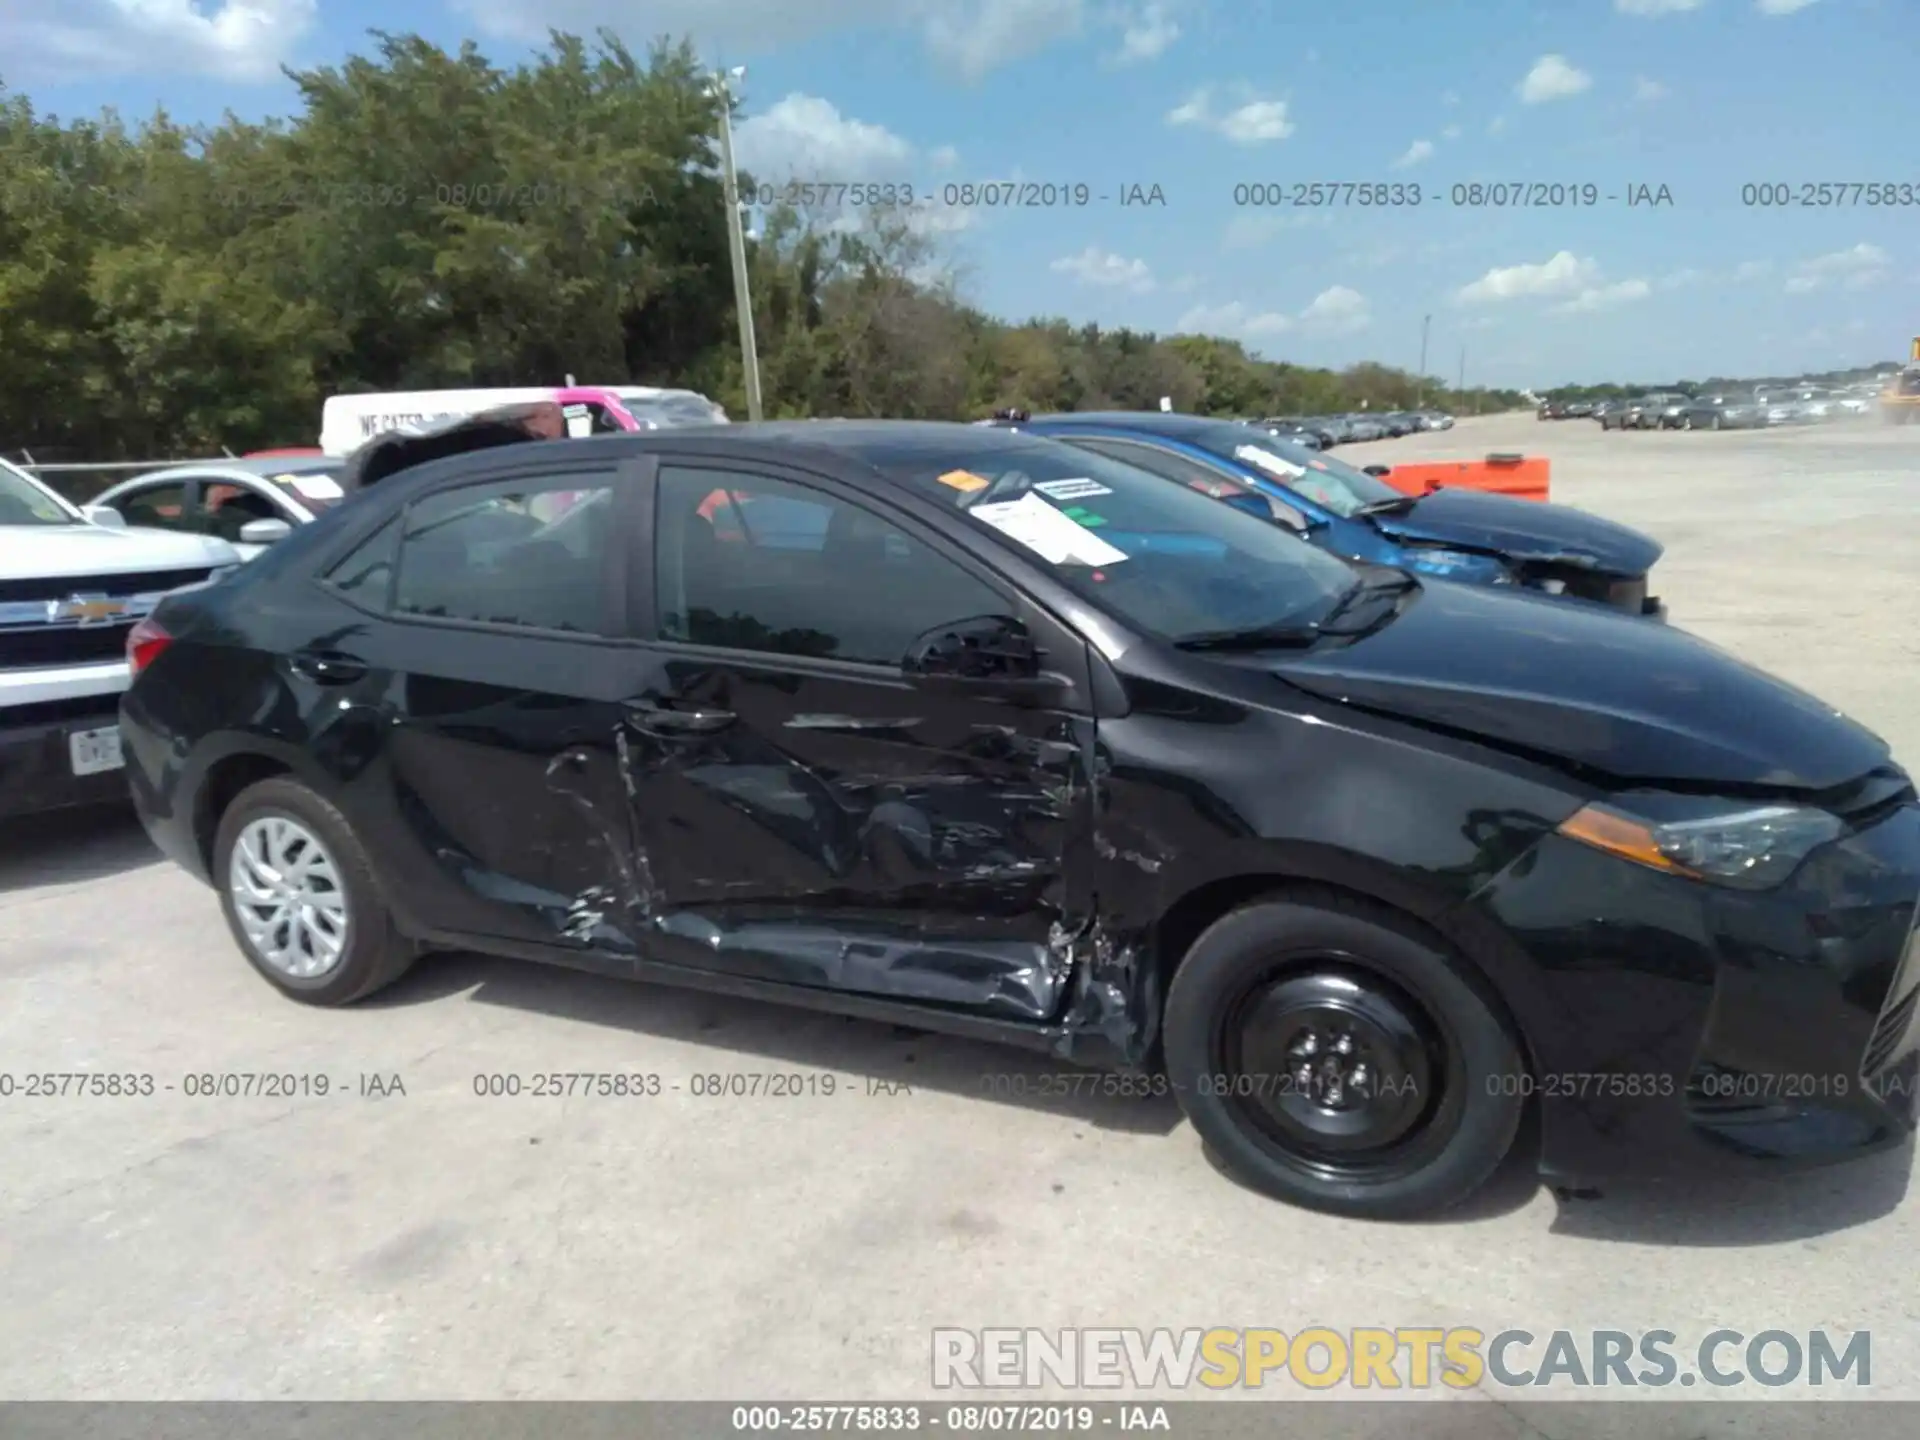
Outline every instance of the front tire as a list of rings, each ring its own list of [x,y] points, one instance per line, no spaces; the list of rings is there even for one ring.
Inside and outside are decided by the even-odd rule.
[[[1525,1061],[1483,983],[1407,920],[1381,907],[1333,893],[1306,892],[1238,909],[1210,927],[1189,950],[1171,984],[1165,1011],[1166,1070],[1189,1121],[1226,1170],[1259,1191],[1302,1206],[1357,1218],[1408,1219],[1433,1215],[1464,1201],[1484,1184],[1512,1148],[1524,1109]]]
[[[400,934],[368,854],[341,813],[311,788],[286,776],[266,779],[242,791],[222,815],[216,835],[211,873],[231,933],[252,967],[283,994],[302,1003],[332,1007],[356,1002],[398,979],[415,959],[416,949]]]

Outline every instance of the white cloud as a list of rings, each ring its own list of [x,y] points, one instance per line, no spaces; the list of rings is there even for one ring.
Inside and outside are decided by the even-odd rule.
[[[1573,66],[1560,54],[1548,54],[1537,61],[1516,89],[1519,98],[1526,104],[1536,104],[1576,95],[1590,88],[1592,81],[1591,76]]]
[[[949,170],[959,163],[959,153],[955,147],[948,145],[937,148],[929,154],[928,159],[932,167],[939,170]]]
[[[1392,163],[1393,168],[1407,168],[1431,158],[1435,151],[1434,143],[1425,139],[1418,139],[1412,143],[1402,155]]]
[[[1053,260],[1050,267],[1053,272],[1072,276],[1081,283],[1106,288],[1124,289],[1137,293],[1146,293],[1155,287],[1150,268],[1143,260],[1126,258],[1090,245],[1081,253]]]
[[[917,155],[913,144],[883,126],[845,116],[827,99],[795,93],[737,124],[734,134],[737,163],[757,179],[782,179],[790,176],[855,181],[907,178]]]
[[[1756,0],[1756,8],[1760,13],[1768,15],[1786,15],[1798,12],[1816,2],[1816,0]]]
[[[1371,321],[1370,308],[1364,296],[1348,287],[1336,285],[1320,292],[1298,316],[1302,324],[1328,332],[1343,334],[1365,328]]]
[[[1324,228],[1332,224],[1334,216],[1327,210],[1276,211],[1258,211],[1237,216],[1229,222],[1224,233],[1222,243],[1225,250],[1255,248],[1288,231],[1312,228]]]
[[[551,29],[589,36],[603,27],[642,47],[661,34],[691,37],[702,52],[746,60],[825,34],[853,29],[916,31],[933,55],[961,78],[972,81],[998,66],[1035,53],[1085,29],[1089,0],[828,0],[651,0],[640,6],[624,0],[453,0],[452,9],[470,18],[482,34],[532,44],[544,44]]]
[[[1296,315],[1275,310],[1255,311],[1239,300],[1219,305],[1199,305],[1188,310],[1175,325],[1178,333],[1210,334],[1252,340],[1304,329],[1325,334],[1350,334],[1371,324],[1370,305],[1362,294],[1348,287],[1335,284],[1321,292]]]
[[[1215,87],[1205,86],[1197,90],[1166,116],[1168,123],[1177,126],[1188,126],[1213,130],[1234,143],[1248,145],[1283,139],[1292,134],[1296,127],[1288,118],[1286,101],[1251,98],[1243,93],[1240,103],[1230,108],[1218,107]]]
[[[1443,138],[1450,141],[1459,138],[1463,132],[1461,127],[1457,125],[1447,125],[1441,132]]]
[[[924,12],[927,43],[936,55],[954,65],[964,80],[975,80],[1003,64],[1029,56],[1079,31],[1083,21],[1083,0],[975,0],[955,14],[954,0],[922,1],[907,8]],[[657,4],[646,7],[652,32],[662,29],[651,20]],[[795,10],[810,10],[816,6],[793,4]],[[716,0],[694,0],[712,6]]]
[[[1171,283],[1168,288],[1175,293],[1185,294],[1190,293],[1198,287],[1200,278],[1192,274],[1184,274]]]
[[[1120,50],[1112,57],[1115,63],[1126,65],[1155,59],[1172,46],[1182,33],[1180,27],[1169,16],[1165,5],[1150,0],[1133,11],[1125,12],[1119,17],[1122,33]]]
[[[1612,284],[1585,288],[1571,300],[1552,308],[1563,313],[1596,311],[1647,298],[1652,288],[1645,279],[1632,279]]]
[[[62,79],[101,74],[188,73],[241,82],[275,81],[317,19],[317,0],[103,0],[7,0],[0,8],[0,52],[10,70]]]
[[[1615,0],[1615,10],[1624,14],[1646,16],[1657,16],[1691,11],[1699,8],[1704,0]]]
[[[1847,249],[1818,256],[1799,263],[1785,283],[1786,292],[1792,294],[1807,293],[1835,286],[1857,290],[1877,285],[1888,277],[1890,256],[1880,247],[1864,242]]]
[[[1743,262],[1735,268],[1732,277],[1735,282],[1749,282],[1771,273],[1773,262],[1762,260]]]
[[[1636,82],[1634,97],[1637,102],[1648,103],[1661,99],[1669,93],[1667,87],[1658,81],[1645,77],[1639,77]]]
[[[1576,257],[1571,251],[1561,250],[1545,262],[1494,268],[1456,293],[1458,303],[1475,304],[1523,298],[1548,298],[1577,293],[1593,286],[1599,278],[1599,266],[1591,258]]]
[[[1175,327],[1176,333],[1252,338],[1283,333],[1292,329],[1294,324],[1292,317],[1279,312],[1253,312],[1243,302],[1235,301],[1223,305],[1194,307],[1181,316]]]
[[[1487,130],[1488,135],[1497,135],[1503,132],[1507,123],[1506,116],[1497,116],[1489,122]]]
[[[1457,105],[1460,101],[1460,96],[1458,92],[1453,90],[1449,90],[1444,92],[1441,98],[1442,104],[1450,107]]]
[[[1661,289],[1673,289],[1689,287],[1701,283],[1709,278],[1705,272],[1694,268],[1684,268],[1662,277],[1658,283]]]

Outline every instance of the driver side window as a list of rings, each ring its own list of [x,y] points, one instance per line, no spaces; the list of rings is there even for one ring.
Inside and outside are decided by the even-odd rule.
[[[659,474],[655,569],[662,639],[737,650],[898,666],[912,643],[930,629],[962,619],[1006,612],[1008,603],[998,592],[870,511],[810,487],[752,474],[665,466]]]

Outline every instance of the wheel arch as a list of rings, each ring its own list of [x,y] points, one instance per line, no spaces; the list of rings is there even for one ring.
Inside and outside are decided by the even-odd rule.
[[[263,751],[242,749],[227,753],[209,765],[197,790],[193,814],[193,837],[196,850],[208,874],[212,875],[214,846],[222,818],[241,793],[262,780],[295,773],[292,765]]]
[[[1397,874],[1360,861],[1341,866],[1266,861],[1212,876],[1186,889],[1164,909],[1151,934],[1157,1000],[1162,1007],[1175,975],[1194,943],[1209,927],[1232,912],[1258,902],[1287,900],[1381,913],[1460,963],[1508,1028],[1531,1074],[1539,1074],[1543,998],[1529,972],[1529,962],[1496,930],[1453,897],[1431,892]]]

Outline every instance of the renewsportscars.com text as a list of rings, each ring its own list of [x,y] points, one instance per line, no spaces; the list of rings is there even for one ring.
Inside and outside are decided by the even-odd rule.
[[[1319,1391],[1343,1385],[1355,1389],[1592,1388],[1868,1387],[1871,1383],[1871,1332],[1714,1329],[1691,1342],[1668,1330],[1502,1330],[1491,1333],[1468,1327],[1357,1327],[1346,1331],[1314,1327],[1291,1333],[1275,1329],[936,1329],[933,1333],[933,1386],[938,1389],[991,1390],[1043,1388],[1236,1389],[1295,1386]]]

